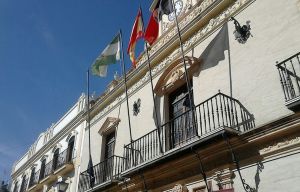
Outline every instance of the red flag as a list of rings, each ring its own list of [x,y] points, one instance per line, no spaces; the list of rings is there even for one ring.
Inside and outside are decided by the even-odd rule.
[[[156,8],[152,13],[146,30],[145,32],[144,39],[150,44],[148,45],[152,45],[156,40],[158,36],[159,29],[158,16],[158,11]]]
[[[128,47],[127,52],[129,55],[134,67],[136,67],[135,53],[135,49],[136,43],[138,40],[144,36],[143,31],[143,23],[141,9],[139,9],[138,14],[136,18],[133,26],[129,43]]]

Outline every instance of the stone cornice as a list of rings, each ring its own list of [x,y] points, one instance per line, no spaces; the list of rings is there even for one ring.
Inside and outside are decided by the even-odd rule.
[[[236,14],[254,1],[252,0],[204,0],[201,4],[192,8],[187,16],[181,19],[180,23],[183,39],[185,40],[183,44],[184,50],[186,52],[192,49],[196,43],[197,45],[204,40],[224,23],[231,16]],[[157,77],[162,71],[167,66],[177,59],[180,55],[180,50],[178,46],[179,43],[176,37],[176,30],[174,27],[169,29],[167,33],[159,38],[149,51],[152,68],[153,78]],[[93,107],[91,114],[92,118],[91,123],[92,125],[125,100],[124,88],[123,87],[124,83],[122,80],[111,92],[102,98],[99,99]],[[149,74],[147,71],[147,60],[144,53],[138,63],[138,68],[128,75],[128,94],[130,96],[149,82]]]
[[[262,149],[260,150],[260,154],[263,155],[269,155],[279,151],[282,150],[292,147],[295,147],[296,145],[300,146],[300,137],[298,136],[289,136],[291,137],[284,138],[279,141],[273,142],[273,143],[266,146]]]

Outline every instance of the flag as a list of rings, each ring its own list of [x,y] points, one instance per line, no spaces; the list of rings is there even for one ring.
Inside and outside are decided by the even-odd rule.
[[[162,20],[162,15],[166,14],[167,15],[168,15],[174,11],[172,3],[172,0],[159,0],[159,2],[157,4],[156,8],[158,8],[158,15],[159,20]]]
[[[146,41],[151,45],[155,42],[158,36],[159,31],[158,14],[158,9],[155,9],[152,13],[148,23],[148,25],[145,32],[144,37],[145,41]]]
[[[136,18],[133,26],[129,43],[128,47],[127,52],[129,55],[131,60],[134,67],[136,67],[135,53],[135,49],[136,43],[139,39],[143,37],[143,25],[142,14],[141,9],[139,9],[138,14]]]
[[[200,57],[201,60],[203,61],[202,66],[202,70],[207,69],[211,67],[213,67],[217,65],[219,61],[224,60],[225,58],[224,50],[229,50],[229,43],[228,26],[226,22],[216,36],[209,44],[203,52]]]
[[[93,165],[92,160],[92,158],[90,154],[89,160],[87,172],[89,176],[90,182],[90,188],[93,188],[95,183],[95,178]]]
[[[93,75],[97,75],[101,77],[106,77],[107,73],[107,69],[109,64],[114,64],[118,61],[120,60],[120,34],[116,35],[109,45],[106,46],[106,47],[98,57],[92,65],[92,71]]]

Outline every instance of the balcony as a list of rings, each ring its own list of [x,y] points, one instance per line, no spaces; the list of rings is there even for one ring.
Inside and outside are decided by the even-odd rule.
[[[106,159],[93,167],[94,174],[95,178],[94,187],[95,188],[103,187],[117,180],[118,180],[119,177],[121,173],[125,169],[124,162],[124,158],[122,157],[117,156],[113,156],[107,159]],[[79,181],[79,191],[81,192],[86,191],[90,189],[90,178],[87,170],[80,174]]]
[[[29,185],[28,187],[28,191],[35,191],[40,189],[44,184],[48,184],[55,181],[56,180],[58,175],[66,175],[66,174],[71,172],[74,168],[72,160],[73,158],[74,150],[72,154],[68,148],[58,155],[57,159],[53,159],[45,165],[45,169],[41,172],[40,170],[35,173],[33,179],[30,179]]]
[[[254,117],[239,101],[224,94],[219,93],[194,107],[194,110],[187,111],[173,119],[162,125],[159,130],[153,130],[140,138],[125,146],[124,147],[124,154],[126,171],[137,168],[141,165],[151,164],[153,162],[176,153],[185,148],[193,146],[211,138],[224,132],[228,132],[236,134],[247,131],[255,127],[254,121]],[[161,144],[161,150],[160,147],[160,142]]]
[[[285,101],[287,107],[292,110],[297,110],[299,109],[300,99],[300,79],[299,75],[300,71],[300,53],[298,53],[281,62],[276,64],[279,74],[282,89],[284,93]]]
[[[55,165],[53,165],[52,170],[53,170],[53,174],[58,175],[56,174],[62,175],[66,174],[73,170],[74,168],[74,166],[72,160],[74,158],[73,154],[75,154],[75,151],[71,152],[69,151],[71,150],[67,149],[65,150],[59,154],[57,161]]]
[[[40,170],[38,170],[38,171],[34,173],[33,177],[31,178],[30,179],[28,187],[28,191],[35,191],[41,188],[41,184],[40,186],[39,184]]]
[[[160,160],[165,157],[173,155],[186,148],[200,144],[204,141],[206,141],[225,132],[228,132],[232,134],[238,134],[250,130],[255,127],[254,117],[239,101],[224,94],[219,93],[199,104],[192,110],[187,111],[171,120],[161,125],[159,130],[154,130],[135,140],[131,143],[124,146],[124,157],[113,156],[94,166],[93,168],[95,179],[93,188],[90,187],[90,177],[87,170],[80,174],[79,183],[79,191],[82,192],[102,188],[102,189],[115,181],[119,181],[121,175],[127,177],[128,172],[135,171],[143,166],[146,166]]]

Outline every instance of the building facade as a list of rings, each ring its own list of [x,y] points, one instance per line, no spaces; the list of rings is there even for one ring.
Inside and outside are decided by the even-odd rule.
[[[182,39],[183,59],[175,20],[175,13],[164,15],[160,24],[160,36],[149,49],[155,97],[153,102],[147,56],[145,52],[140,56],[136,68],[127,74],[128,97],[130,118],[128,118],[123,78],[117,78],[110,83],[104,93],[90,104],[90,130],[86,124],[85,97],[81,97],[65,116],[40,136],[30,149],[13,167],[11,192],[37,191],[58,191],[61,185],[68,187],[61,191],[82,192],[101,191],[154,192],[259,192],[280,191],[299,192],[297,182],[300,177],[300,116],[299,112],[300,84],[300,52],[300,0],[174,0]],[[214,42],[220,33],[227,22],[229,47],[215,42],[211,53],[223,46],[226,50],[220,58],[215,55],[210,56],[216,61],[207,62],[204,56]],[[90,156],[89,148],[93,162],[93,169],[88,169]],[[158,1],[154,0],[150,10],[153,11]],[[251,25],[250,33],[243,34]]]
[[[116,79],[108,86],[107,91],[91,106],[91,155],[94,162],[92,182],[88,169],[89,155],[88,129],[85,129],[78,187],[79,192],[100,191],[170,191],[174,192],[187,191],[191,192],[214,191],[230,192],[251,191],[285,191],[294,192],[299,191],[297,184],[300,176],[299,155],[300,139],[299,113],[297,111],[299,96],[299,78],[296,74],[300,72],[299,52],[300,46],[300,9],[298,0],[178,0],[174,0],[183,43],[184,61],[182,57],[174,14],[164,15],[160,25],[160,37],[149,49],[153,78],[155,97],[155,106],[152,97],[146,54],[142,54],[135,69],[128,73],[128,84],[130,126],[128,122],[126,100],[123,79]],[[228,22],[230,55],[226,49],[223,59],[219,59],[217,63],[208,63],[203,59],[203,54],[215,39],[226,22]],[[250,29],[251,34],[242,34],[244,29]],[[154,0],[151,9],[152,11],[158,1]],[[185,64],[187,69],[187,82],[185,76]],[[218,44],[213,49],[218,49],[222,44]],[[158,113],[153,112],[156,106]]]
[[[40,135],[36,141],[22,158],[15,163],[12,170],[10,192],[32,192],[61,191],[60,189],[71,192],[76,190],[77,186],[77,176],[80,157],[82,139],[82,132],[86,126],[82,116],[85,112],[85,95],[82,95],[76,103],[61,119]]]

